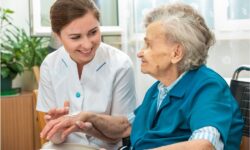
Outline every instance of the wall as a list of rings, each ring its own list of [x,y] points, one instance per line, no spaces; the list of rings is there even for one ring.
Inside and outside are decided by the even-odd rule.
[[[8,8],[14,11],[14,14],[12,14],[13,22],[13,24],[21,28],[25,29],[25,31],[29,33],[29,22],[30,24],[29,17],[29,0],[1,0],[0,3],[1,7],[6,8]]]
[[[215,46],[210,49],[209,51],[209,55],[207,64],[221,75],[226,78],[231,78],[235,69],[239,67],[241,65],[246,65],[246,64],[250,65],[250,39],[244,39],[246,40],[217,40]],[[250,74],[246,72],[242,72],[241,74],[240,72],[240,77],[249,78],[250,78]],[[249,37],[250,38],[250,34]]]

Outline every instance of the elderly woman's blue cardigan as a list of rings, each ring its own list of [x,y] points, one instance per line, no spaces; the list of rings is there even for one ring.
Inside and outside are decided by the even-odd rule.
[[[218,129],[221,135],[225,150],[235,150],[239,149],[242,134],[243,122],[242,117],[237,102],[232,95],[228,86],[222,77],[210,69],[203,65],[197,69],[189,71],[179,81],[169,92],[163,101],[158,111],[156,111],[156,105],[158,90],[157,86],[159,81],[153,84],[147,92],[142,104],[136,109],[135,113],[136,117],[132,125],[131,138],[133,149],[140,150],[158,147],[188,140],[194,130],[207,126],[212,126]]]

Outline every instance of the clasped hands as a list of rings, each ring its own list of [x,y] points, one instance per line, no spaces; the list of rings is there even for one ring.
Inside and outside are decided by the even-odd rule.
[[[44,117],[46,124],[41,133],[40,132],[40,137],[42,138],[46,138],[47,140],[51,140],[53,143],[58,144],[64,142],[66,138],[70,133],[75,132],[82,132],[86,131],[86,132],[92,128],[92,124],[89,122],[84,122],[87,118],[88,113],[84,113],[84,112],[76,114],[77,115],[68,115],[69,111],[69,103],[70,102],[66,101],[64,102],[64,106],[63,108],[51,109]]]

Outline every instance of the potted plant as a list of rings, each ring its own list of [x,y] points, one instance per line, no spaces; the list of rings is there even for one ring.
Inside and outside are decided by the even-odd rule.
[[[0,23],[1,31],[1,35],[5,35],[0,37],[0,42],[1,42],[0,46],[1,58],[1,91],[4,90],[11,89],[12,80],[15,78],[18,73],[22,73],[24,69],[24,67],[21,61],[20,51],[11,51],[4,48],[3,43],[6,42],[5,34],[7,36],[9,35],[5,33],[7,32],[11,32],[10,29],[10,28],[14,27],[11,22],[10,14],[11,14],[14,12],[12,11],[13,10],[0,8],[0,13],[1,25]]]
[[[17,28],[17,27],[12,24],[11,23],[8,15],[12,13],[14,13],[13,12],[7,9],[2,9],[1,7],[1,24],[2,22],[8,25],[8,28],[0,28],[4,30],[0,32],[2,32],[3,37],[1,37],[1,44],[0,48],[1,52],[1,79],[2,85],[5,79],[6,79],[10,85],[10,87],[3,87],[1,84],[1,89],[10,89],[12,80],[16,77],[17,74],[21,74],[26,69],[31,70],[33,66],[39,66],[42,62],[48,52],[47,48],[48,42],[48,40],[42,37],[34,37],[29,35],[22,29]],[[0,27],[4,26],[2,23]]]

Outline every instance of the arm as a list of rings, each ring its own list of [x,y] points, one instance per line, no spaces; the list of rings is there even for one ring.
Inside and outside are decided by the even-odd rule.
[[[106,136],[101,133],[103,132],[101,132],[97,129],[94,127],[93,126],[90,122],[83,122],[79,121],[79,123],[77,120],[76,124],[80,129],[80,131],[85,133],[86,134],[100,139],[109,143],[116,143],[121,139],[113,139]],[[67,132],[63,133],[63,134],[67,135],[68,133]]]
[[[120,139],[124,137],[126,137],[130,135],[131,127],[127,117],[123,116],[113,116],[97,114],[93,113],[89,113],[85,114],[85,112],[82,112],[83,115],[81,116],[87,116],[87,121],[92,123],[94,127],[100,131],[101,132],[106,136],[115,139]]]
[[[195,130],[189,139],[189,141],[176,144],[169,146],[159,148],[159,150],[168,149],[172,148],[176,149],[180,147],[181,148],[189,149],[193,150],[194,148],[201,149],[208,149],[210,150],[212,145],[212,149],[221,150],[223,150],[224,146],[224,145],[220,137],[220,134],[216,128],[211,126],[207,126],[197,130]]]
[[[205,140],[194,140],[190,141],[182,142],[174,144],[167,146],[165,146],[153,149],[154,150],[185,150],[183,149],[188,150],[214,150],[214,147],[213,146],[209,141]]]
[[[219,93],[220,88],[211,88],[211,89],[207,87],[208,88],[198,88],[203,90],[198,92],[197,97],[198,99],[196,104],[191,113],[190,125],[193,132],[191,137],[190,137],[189,141],[178,143],[172,145],[161,147],[158,149],[161,150],[178,149],[212,149],[221,150],[224,146],[220,132],[215,128],[217,127],[222,127],[216,122],[220,122],[223,120],[228,117],[226,117],[217,119],[218,114],[222,114],[221,111],[224,110],[222,111],[228,110],[227,106],[225,105],[220,105],[223,103],[217,103],[221,100],[226,100],[226,98],[219,98],[216,96],[220,95],[220,91]],[[212,98],[208,98],[206,92],[213,93],[215,93]],[[214,86],[216,85],[210,83],[209,86]],[[211,113],[215,113],[214,115],[210,115]],[[213,126],[209,126],[210,123]],[[226,124],[224,127],[226,128]],[[213,92],[211,91],[214,90]],[[205,106],[207,107],[202,107]],[[210,111],[213,110],[212,112]]]
[[[49,112],[45,114],[44,119],[46,123],[46,124],[52,120],[56,119],[60,117],[69,113],[69,102],[67,101],[64,102],[64,107],[62,108],[53,109],[49,110]],[[59,144],[65,141],[66,138],[64,137],[65,138],[61,138],[62,131],[57,131],[59,132],[55,133],[53,137],[51,137],[50,141],[55,144]]]
[[[51,139],[53,135],[59,131],[64,130],[63,138],[72,132],[80,131],[80,129],[75,125],[80,121],[84,123],[86,122],[90,122],[93,126],[94,127],[90,129],[92,130],[82,128],[82,131],[94,136],[95,136],[101,139],[106,139],[107,142],[110,139],[114,141],[120,140],[122,137],[126,137],[129,136],[131,128],[129,123],[126,117],[118,116],[115,117],[106,115],[97,114],[89,112],[82,112],[77,115],[73,116],[64,116],[57,119],[51,121],[47,123],[45,127],[41,133],[41,137],[49,139]]]
[[[55,100],[55,93],[53,89],[50,72],[49,62],[48,62],[46,58],[45,60],[41,66],[40,70],[41,76],[39,83],[39,87],[37,105],[37,110],[42,112],[46,112],[44,119],[46,124],[51,120],[58,118],[63,115],[68,114],[69,110],[69,102],[67,101],[64,102],[64,107],[62,108],[56,108],[57,106]],[[62,143],[63,141],[59,138],[61,133],[57,133],[52,139],[51,137],[51,142],[56,143]]]

